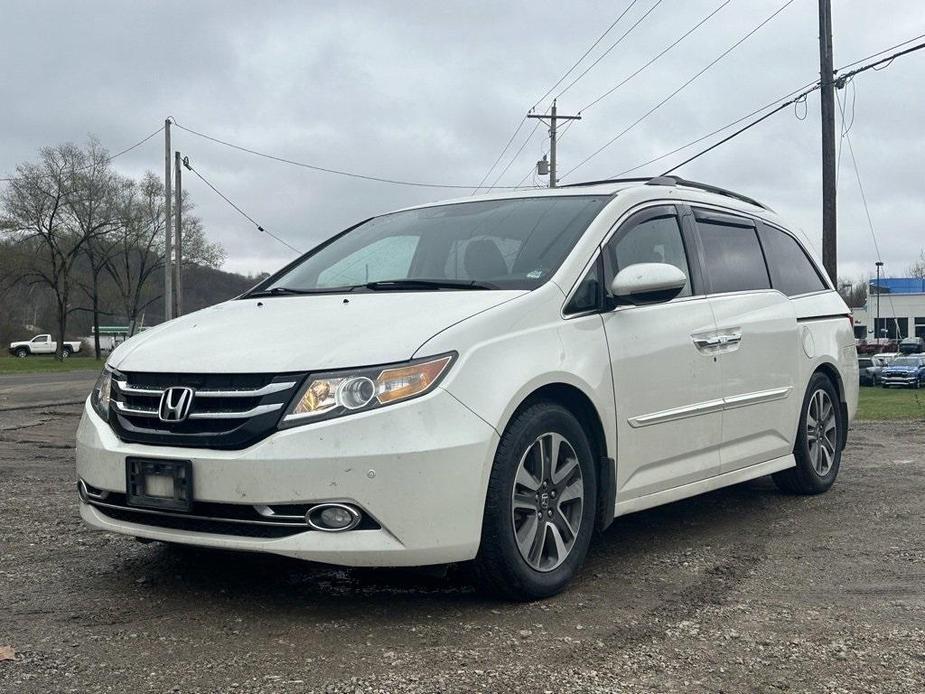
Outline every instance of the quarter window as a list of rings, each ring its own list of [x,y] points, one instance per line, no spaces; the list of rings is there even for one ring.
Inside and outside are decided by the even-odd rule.
[[[631,265],[641,263],[664,263],[673,265],[681,270],[689,280],[678,296],[688,296],[692,294],[689,268],[678,217],[673,214],[666,215],[648,218],[633,225],[626,231],[618,231],[617,235],[608,243],[605,250],[609,268],[608,284],[619,271]]]
[[[787,233],[761,223],[758,234],[766,257],[773,288],[788,296],[803,294],[825,290],[827,288],[815,267],[797,241]]]
[[[770,281],[762,250],[757,237],[755,228],[750,223],[738,224],[734,221],[726,222],[724,217],[708,215],[697,220],[704,251],[705,269],[713,293],[722,293],[766,289],[770,288]]]

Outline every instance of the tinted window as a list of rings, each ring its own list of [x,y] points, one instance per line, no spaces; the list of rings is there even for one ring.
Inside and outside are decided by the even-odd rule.
[[[532,289],[542,284],[554,273],[593,219],[609,200],[607,196],[562,196],[482,201],[436,206],[387,214],[363,223],[309,254],[293,267],[260,288],[266,290],[279,287],[301,290],[362,285],[369,281],[418,279],[445,280],[471,280],[505,288]]]
[[[811,261],[795,239],[783,231],[764,225],[759,225],[759,236],[764,250],[773,287],[788,296],[820,291],[827,288],[823,282]]]
[[[704,249],[705,269],[713,293],[722,293],[770,288],[770,281],[761,248],[754,228],[750,226],[740,226],[720,221],[698,219],[698,225]]]
[[[665,263],[673,265],[682,270],[689,280],[678,296],[690,296],[691,292],[690,274],[679,222],[676,216],[670,215],[648,219],[632,226],[626,231],[620,230],[614,238],[606,246],[609,266],[612,270],[608,283],[621,270],[636,263]]]

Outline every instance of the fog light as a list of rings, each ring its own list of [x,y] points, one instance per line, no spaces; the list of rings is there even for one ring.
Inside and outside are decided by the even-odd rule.
[[[306,515],[306,519],[309,525],[315,529],[330,532],[339,532],[352,529],[358,525],[361,519],[361,514],[355,509],[344,504],[322,504],[312,508]]]

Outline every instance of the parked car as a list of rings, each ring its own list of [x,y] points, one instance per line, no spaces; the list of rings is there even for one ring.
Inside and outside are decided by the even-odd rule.
[[[894,386],[920,388],[925,382],[925,356],[916,354],[896,357],[881,373],[881,383],[884,388]]]
[[[899,352],[879,352],[871,355],[871,358],[877,366],[885,367],[894,359],[899,356]]]
[[[19,358],[24,358],[31,355],[50,354],[56,353],[57,349],[57,342],[53,340],[49,334],[35,335],[31,340],[10,343],[9,352]],[[62,350],[62,358],[68,358],[72,354],[80,351],[82,344],[78,341],[65,341]]]
[[[321,244],[238,298],[155,327],[115,349],[88,400],[76,437],[79,513],[91,527],[171,543],[265,552],[346,566],[406,566],[468,562],[480,585],[515,599],[535,599],[559,592],[581,567],[595,532],[622,515],[769,474],[786,492],[816,495],[834,484],[858,396],[858,367],[850,312],[799,232],[790,231],[772,211],[744,196],[667,176],[645,182],[620,180],[467,198],[417,207],[371,218]]]
[[[898,349],[901,354],[916,354],[925,352],[925,340],[920,337],[909,337],[900,341]]]
[[[859,384],[862,386],[875,386],[879,385],[881,372],[883,367],[876,364],[874,360],[869,357],[859,357],[858,361],[859,373]]]

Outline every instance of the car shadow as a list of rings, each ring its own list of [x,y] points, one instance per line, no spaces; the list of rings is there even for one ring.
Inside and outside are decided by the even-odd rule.
[[[465,566],[435,567],[403,569],[364,569],[336,567],[266,554],[248,553],[152,543],[116,564],[111,580],[124,586],[143,586],[145,597],[186,605],[192,600],[214,604],[228,603],[240,609],[249,609],[266,616],[304,612],[319,616],[319,611],[344,616],[350,612],[385,607],[393,614],[404,606],[417,615],[430,605],[487,606],[502,608],[507,604],[477,592],[471,585]],[[678,551],[706,544],[718,547],[741,538],[743,525],[766,526],[785,512],[780,510],[782,496],[767,477],[615,519],[609,530],[595,537],[586,565],[573,585],[558,599],[579,596],[584,592],[607,592],[599,583],[621,577],[628,566],[635,571],[651,569],[656,554],[663,563]]]

